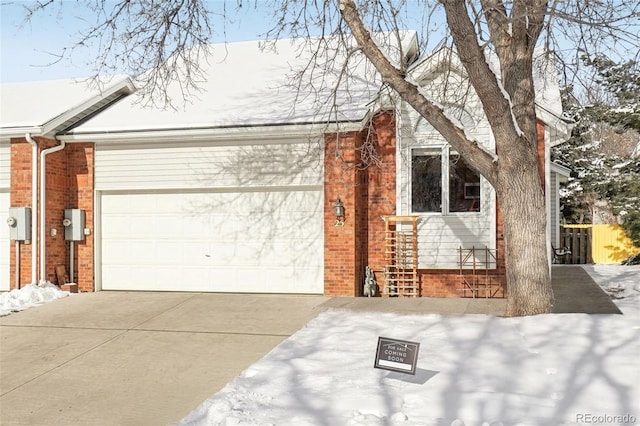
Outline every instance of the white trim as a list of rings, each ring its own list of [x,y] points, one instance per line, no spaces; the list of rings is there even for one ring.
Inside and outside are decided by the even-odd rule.
[[[555,173],[563,177],[564,178],[569,178],[571,174],[571,169],[568,168],[557,163],[551,162],[550,161],[550,166],[551,172]]]
[[[402,152],[401,147],[403,146],[402,137],[402,130],[403,126],[401,106],[395,109],[396,121],[396,130],[395,128],[396,135],[395,158],[395,194],[396,204],[395,209],[396,215],[401,215],[405,212],[402,211],[402,181],[401,177],[403,172],[402,163]]]
[[[94,190],[94,210],[93,219],[94,223],[93,236],[94,262],[94,291],[102,291],[102,207],[101,198],[104,191],[100,190]]]
[[[551,183],[551,139],[550,130],[548,125],[544,125],[544,187],[545,189],[544,194],[545,200],[546,228],[546,243],[549,269],[549,273],[551,273],[551,268],[553,256],[551,244],[552,243],[551,236],[551,196],[552,192]]]
[[[119,93],[125,96],[129,95],[136,91],[136,89],[132,81],[128,76],[126,78],[100,91],[100,93],[90,98],[78,105],[66,111],[50,120],[42,125],[42,134],[45,135],[54,130],[60,125],[93,107],[110,96]]]
[[[194,129],[178,129],[156,130],[112,132],[82,133],[76,133],[58,136],[59,140],[71,143],[76,142],[133,142],[171,142],[189,140],[208,140],[213,141],[235,139],[252,139],[259,138],[265,140],[288,138],[317,137],[332,132],[361,131],[367,119],[356,122],[288,125],[236,127],[225,127]]]
[[[0,137],[9,139],[12,138],[19,138],[24,137],[25,133],[29,133],[33,135],[40,136],[43,132],[43,128],[40,126],[29,126],[27,127],[16,127],[0,128]]]

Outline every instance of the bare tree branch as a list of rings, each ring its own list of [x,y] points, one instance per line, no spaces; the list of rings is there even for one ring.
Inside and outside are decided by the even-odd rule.
[[[495,176],[495,158],[490,155],[475,142],[468,140],[463,129],[455,125],[444,112],[442,107],[429,100],[421,94],[417,86],[407,81],[403,70],[395,67],[386,57],[374,42],[369,32],[360,19],[355,3],[350,0],[340,0],[340,10],[345,20],[351,29],[354,36],[364,52],[381,74],[383,80],[396,90],[402,97],[406,101],[432,124],[457,150],[470,159],[470,164],[484,175],[491,181]]]

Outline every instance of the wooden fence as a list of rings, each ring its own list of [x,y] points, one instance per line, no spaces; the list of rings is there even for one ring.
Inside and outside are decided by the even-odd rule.
[[[572,254],[566,256],[559,261],[562,263],[574,264],[595,263],[619,263],[632,255],[640,252],[640,248],[634,246],[632,242],[627,238],[620,226],[608,224],[591,224],[587,225],[566,225],[561,228],[560,243],[560,247],[567,247],[571,250]]]
[[[572,253],[564,256],[559,259],[559,263],[570,264],[582,264],[593,263],[592,252],[592,230],[591,225],[567,225],[560,228],[560,242],[559,246],[568,248]]]

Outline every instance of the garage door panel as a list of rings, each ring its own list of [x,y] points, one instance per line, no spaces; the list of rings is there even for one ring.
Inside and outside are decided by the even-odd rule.
[[[288,191],[260,191],[256,189],[232,193],[223,192],[151,193],[103,193],[101,197],[102,273],[102,289],[176,290],[198,291],[322,293],[323,236],[322,231],[322,194],[320,189]]]

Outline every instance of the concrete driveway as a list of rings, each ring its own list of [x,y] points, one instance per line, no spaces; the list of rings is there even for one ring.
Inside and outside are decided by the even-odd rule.
[[[0,425],[164,425],[177,421],[317,315],[319,307],[327,298],[320,296],[257,295],[173,293],[99,292],[71,296],[52,303],[0,318]]]

